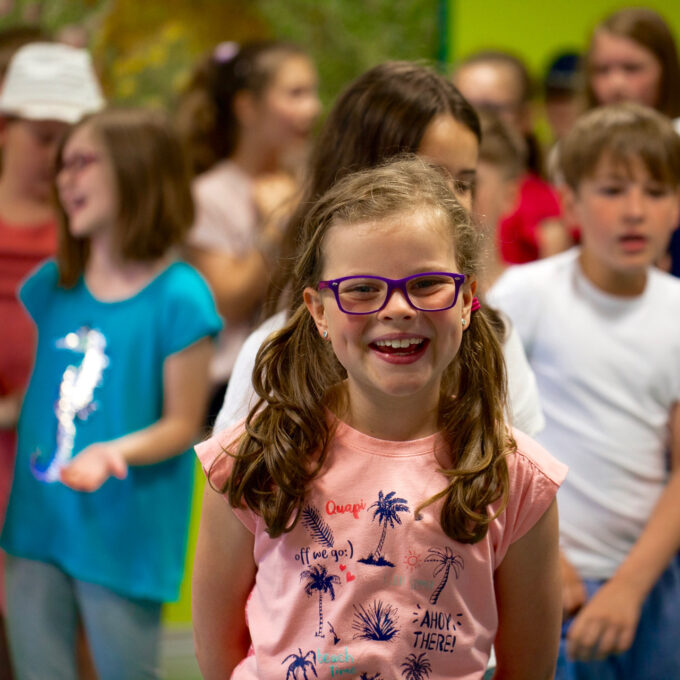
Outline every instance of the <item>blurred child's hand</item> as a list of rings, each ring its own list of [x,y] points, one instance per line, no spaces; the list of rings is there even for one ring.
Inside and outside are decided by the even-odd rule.
[[[570,656],[576,660],[586,661],[603,658],[610,655],[624,652],[632,645],[639,620],[643,599],[637,597],[633,589],[620,582],[614,577],[602,586],[586,605],[581,610],[571,625],[567,637],[567,649]]]
[[[562,588],[563,615],[565,618],[572,616],[585,604],[587,598],[584,584],[577,571],[561,552],[560,557]]]
[[[122,479],[127,476],[127,464],[123,456],[114,444],[106,443],[97,443],[87,447],[76,456],[71,463],[63,468],[61,472],[61,482],[75,490],[92,492],[100,488],[108,478],[112,476]]]

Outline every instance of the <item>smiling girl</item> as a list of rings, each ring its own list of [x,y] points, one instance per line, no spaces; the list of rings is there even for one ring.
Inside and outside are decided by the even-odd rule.
[[[60,245],[56,261],[48,260],[25,281],[19,296],[38,328],[38,343],[33,371],[19,419],[17,463],[1,544],[8,554],[6,574],[10,644],[17,677],[76,678],[74,639],[77,621],[82,620],[99,679],[157,678],[161,604],[176,597],[182,572],[192,485],[192,460],[185,453],[199,430],[207,393],[211,341],[220,325],[209,290],[194,269],[174,259],[173,250],[190,228],[193,210],[187,171],[179,144],[162,118],[148,112],[111,110],[86,118],[69,132],[58,151],[56,185],[60,207]]]
[[[198,659],[205,678],[294,677],[298,670],[321,677],[321,669],[358,678],[377,677],[482,678],[495,639],[499,678],[552,678],[556,658],[560,616],[555,495],[566,469],[520,432],[511,433],[505,422],[505,376],[501,348],[483,308],[474,303],[478,234],[441,174],[421,160],[409,157],[385,166],[346,176],[312,205],[303,224],[304,248],[296,263],[291,293],[299,304],[283,329],[271,336],[258,355],[253,383],[260,399],[245,421],[196,447],[212,487],[204,501],[193,582],[193,616]],[[356,513],[329,512],[328,500],[359,508]],[[217,581],[226,576],[230,586],[227,594]]]

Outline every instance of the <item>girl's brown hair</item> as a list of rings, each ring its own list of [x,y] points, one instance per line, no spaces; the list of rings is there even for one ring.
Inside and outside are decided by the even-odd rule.
[[[294,56],[308,56],[301,48],[291,43],[272,41],[259,41],[242,44],[227,42],[218,45],[198,63],[185,90],[181,95],[177,109],[176,124],[189,155],[192,172],[196,175],[206,171],[221,160],[230,157],[234,151],[238,140],[239,126],[234,107],[234,100],[238,92],[247,91],[259,97],[273,81],[282,63],[288,58]]]
[[[451,81],[425,66],[408,62],[390,61],[373,67],[360,76],[341,93],[327,118],[315,145],[309,166],[307,183],[298,208],[289,220],[285,234],[278,269],[274,274],[264,312],[268,316],[276,311],[283,295],[287,292],[294,264],[296,251],[306,243],[302,234],[302,225],[309,206],[342,177],[353,172],[376,166],[399,154],[417,152],[428,125],[440,114],[450,115],[473,133],[479,141],[481,133],[477,114]]]
[[[613,13],[598,24],[593,33],[586,59],[586,97],[590,108],[600,105],[590,85],[592,68],[592,54],[595,36],[602,31],[615,36],[629,39],[641,46],[654,55],[661,67],[661,76],[659,84],[659,98],[655,108],[671,118],[680,117],[680,64],[673,34],[661,15],[650,9],[642,7],[628,7]]]
[[[479,160],[501,169],[503,176],[508,179],[518,179],[525,173],[527,164],[527,150],[525,142],[521,135],[504,122],[498,115],[488,112],[481,112],[480,117],[482,129],[482,141],[479,148]]]
[[[77,130],[87,127],[102,147],[114,174],[119,210],[113,244],[124,261],[153,261],[163,256],[170,248],[181,243],[191,227],[194,217],[194,209],[187,163],[179,140],[162,114],[142,109],[109,109],[86,117],[69,131],[61,143],[57,153],[56,174],[63,169],[64,146]],[[89,252],[89,240],[72,236],[68,227],[68,218],[59,204],[59,232],[58,261],[61,285],[68,287],[74,286],[85,269]]]
[[[302,292],[307,286],[316,287],[322,275],[324,239],[330,228],[366,221],[383,221],[397,215],[427,210],[451,231],[459,270],[472,278],[476,273],[479,234],[439,173],[421,160],[410,156],[385,165],[346,176],[311,206],[304,222],[305,247],[297,259],[293,280],[293,294],[298,303],[286,326],[270,338],[259,350],[252,382],[259,399],[246,420],[245,433],[233,447],[233,469],[223,489],[233,507],[245,505],[262,517],[272,538],[292,529],[300,517],[307,486],[323,468],[333,431],[325,408],[329,404],[342,414],[346,404],[341,385],[347,376],[328,343],[321,339],[312,318],[302,301]],[[444,532],[460,542],[476,542],[484,536],[492,519],[488,505],[500,500],[500,513],[507,503],[508,475],[505,454],[516,447],[505,424],[506,386],[504,361],[500,344],[482,309],[474,313],[457,355],[442,377],[438,422],[452,454],[453,466],[442,470],[448,482],[443,490],[430,499],[424,499],[417,511],[443,498],[440,520]]]
[[[680,137],[675,131],[671,122],[667,117],[651,108],[632,102],[599,107],[581,116],[560,144],[560,169],[566,183],[573,191],[577,191],[581,182],[593,174],[602,158],[606,157],[614,163],[626,166],[632,158],[639,158],[653,178],[666,186],[680,187]]]

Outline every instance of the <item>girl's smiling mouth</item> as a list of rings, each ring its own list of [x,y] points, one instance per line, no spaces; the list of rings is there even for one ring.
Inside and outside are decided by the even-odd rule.
[[[409,363],[420,358],[427,348],[429,344],[429,339],[423,337],[407,336],[402,337],[388,338],[379,339],[369,343],[369,347],[381,358],[391,363]]]

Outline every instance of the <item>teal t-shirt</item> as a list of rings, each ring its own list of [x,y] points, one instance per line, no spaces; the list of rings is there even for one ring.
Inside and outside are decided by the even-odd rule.
[[[82,278],[73,289],[59,287],[57,265],[51,259],[35,271],[23,284],[19,296],[38,328],[36,359],[19,421],[17,459],[8,509],[0,543],[8,554],[53,563],[75,578],[109,587],[125,596],[161,601],[175,600],[182,577],[193,479],[193,458],[190,451],[157,464],[130,467],[126,480],[110,479],[94,493],[76,492],[57,481],[45,481],[56,460],[67,461],[91,443],[110,440],[147,427],[161,418],[163,405],[163,368],[165,359],[207,336],[215,337],[221,326],[210,291],[201,276],[185,262],[173,262],[138,293],[125,301],[101,302],[91,295]]]

